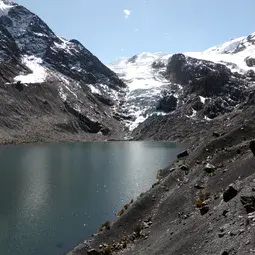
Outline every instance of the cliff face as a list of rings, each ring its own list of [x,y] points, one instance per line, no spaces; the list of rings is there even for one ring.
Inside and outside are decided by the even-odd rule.
[[[109,137],[122,137],[124,126],[113,117],[116,113],[116,108],[119,103],[119,95],[126,85],[107,67],[103,64],[77,40],[66,40],[57,36],[39,17],[24,7],[8,1],[0,1],[1,6],[0,25],[0,82],[1,98],[0,143],[42,141],[107,139]]]

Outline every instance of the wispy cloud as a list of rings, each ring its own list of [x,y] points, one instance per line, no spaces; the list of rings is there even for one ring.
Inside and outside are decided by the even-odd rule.
[[[135,32],[139,32],[139,29],[137,28],[134,29]]]
[[[123,12],[125,14],[125,18],[128,19],[131,14],[131,11],[127,9],[124,9]]]

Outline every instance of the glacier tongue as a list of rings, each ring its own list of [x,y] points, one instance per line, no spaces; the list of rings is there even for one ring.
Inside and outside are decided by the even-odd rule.
[[[132,130],[138,126],[142,122],[153,113],[156,111],[157,102],[161,96],[162,90],[168,86],[169,82],[161,73],[166,65],[168,59],[170,55],[165,54],[161,53],[141,53],[143,54],[136,55],[131,58],[122,58],[113,63],[109,65],[109,68],[115,72],[128,85],[128,88],[124,99],[125,103],[122,107],[121,111],[133,118],[133,121],[125,121],[130,130]],[[152,66],[155,61],[159,62],[163,65],[159,68],[153,68]]]

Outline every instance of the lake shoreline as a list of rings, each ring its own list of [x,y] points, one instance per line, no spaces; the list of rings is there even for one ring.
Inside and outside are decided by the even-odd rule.
[[[165,169],[166,175],[148,191],[139,198],[119,217],[111,224],[110,228],[95,234],[93,238],[82,243],[68,254],[72,255],[93,254],[99,255],[108,254],[126,255],[139,254],[160,254],[164,255],[175,254],[190,254],[194,255],[205,254],[233,254],[230,252],[239,252],[236,254],[247,254],[255,245],[251,228],[244,229],[241,227],[245,222],[248,216],[242,203],[242,197],[250,196],[255,187],[255,160],[249,148],[250,141],[254,138],[254,123],[249,123],[245,125],[231,127],[223,132],[220,126],[217,131],[208,130],[209,135],[203,136],[189,143],[188,156],[177,160],[170,166]],[[234,188],[235,192],[229,203],[222,199],[228,191],[231,184]],[[212,168],[212,172],[208,174],[207,164]],[[224,240],[228,237],[228,245]],[[227,233],[238,233],[242,233],[230,235]],[[198,141],[204,140],[202,144]],[[243,235],[241,239],[238,235]],[[223,230],[220,229],[225,226]]]
[[[33,254],[42,255],[46,254],[64,253],[85,238],[89,238],[93,232],[99,228],[98,224],[107,220],[112,221],[124,203],[128,203],[143,192],[147,191],[156,180],[156,169],[163,168],[173,161],[183,148],[181,144],[145,141],[124,142],[89,142],[42,144],[6,146],[1,148],[0,155],[2,165],[0,183],[0,191],[3,195],[1,215],[2,222],[0,232],[0,236],[3,236],[3,243],[0,249],[2,253],[10,252],[16,255]]]
[[[132,141],[131,139],[129,140],[122,139],[118,138],[117,139],[99,136],[94,135],[90,136],[84,135],[86,136],[83,135],[79,136],[70,136],[57,138],[55,137],[43,137],[39,138],[23,137],[15,139],[11,138],[9,139],[4,138],[0,138],[0,146],[15,145],[24,145],[29,144],[27,145],[46,144],[53,144],[69,142],[69,143],[76,142],[115,142],[120,141],[118,142],[128,141]]]

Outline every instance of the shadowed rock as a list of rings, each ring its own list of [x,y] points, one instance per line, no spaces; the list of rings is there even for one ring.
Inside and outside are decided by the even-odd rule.
[[[244,209],[245,207],[247,213],[251,213],[255,211],[255,196],[242,196],[241,198],[241,202],[244,206]]]
[[[232,187],[234,186],[229,186],[225,192],[223,194],[223,200],[226,202],[230,201],[232,199],[237,195],[238,191],[234,188]]]
[[[189,155],[187,150],[186,150],[182,152],[177,155],[178,160],[179,159],[185,157]]]
[[[254,140],[250,142],[250,146],[249,147],[255,157],[255,141]]]

